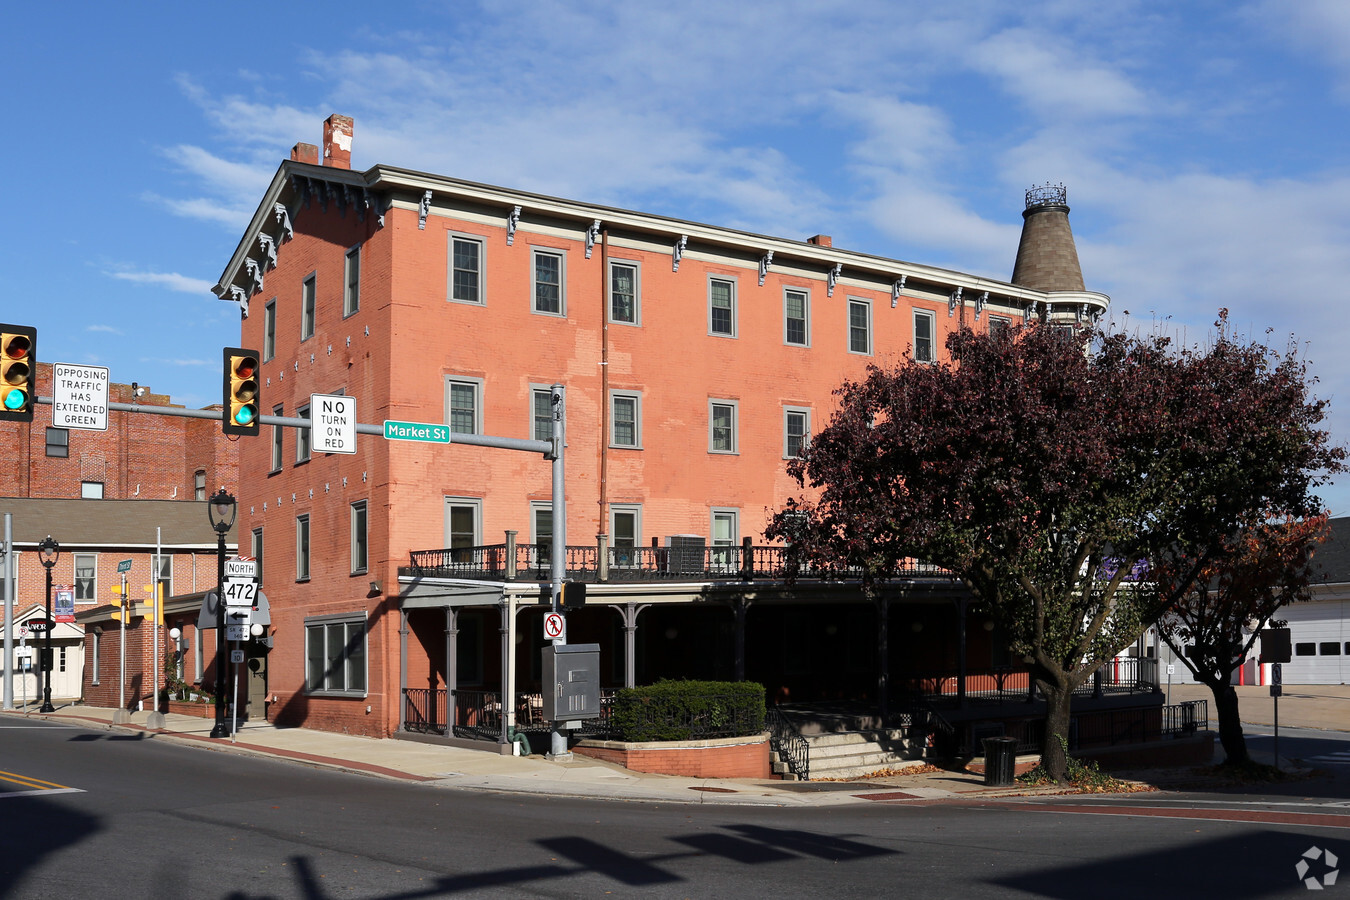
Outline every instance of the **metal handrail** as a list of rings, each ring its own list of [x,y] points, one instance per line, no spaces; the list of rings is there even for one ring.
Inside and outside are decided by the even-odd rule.
[[[782,713],[770,706],[766,711],[765,724],[770,736],[770,747],[787,766],[790,772],[802,781],[809,780],[809,742],[805,739]]]

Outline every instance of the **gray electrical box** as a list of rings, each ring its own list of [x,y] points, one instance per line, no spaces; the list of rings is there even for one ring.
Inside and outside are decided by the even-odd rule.
[[[599,663],[599,644],[572,644],[568,645],[546,645],[542,651],[543,718],[550,721],[578,721],[600,716]]]

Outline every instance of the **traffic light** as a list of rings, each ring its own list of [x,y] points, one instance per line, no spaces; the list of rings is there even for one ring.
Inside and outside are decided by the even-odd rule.
[[[229,436],[257,435],[260,430],[260,401],[258,380],[259,366],[259,353],[255,350],[236,348],[223,348],[223,432]]]
[[[0,324],[0,420],[32,422],[33,418],[36,394],[36,329],[32,327],[4,324]]]

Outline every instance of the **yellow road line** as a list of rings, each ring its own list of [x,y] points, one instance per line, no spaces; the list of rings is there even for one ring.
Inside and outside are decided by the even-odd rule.
[[[7,781],[25,787],[40,789],[48,788],[57,789],[69,789],[66,786],[30,777],[8,772],[0,771],[0,781]]]

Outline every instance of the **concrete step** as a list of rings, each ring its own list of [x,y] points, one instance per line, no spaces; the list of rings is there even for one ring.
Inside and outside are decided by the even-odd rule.
[[[804,735],[814,754],[819,748],[856,745],[869,743],[888,744],[901,744],[907,742],[907,735],[905,729],[889,729],[882,731],[864,731],[844,732],[814,735]]]
[[[924,765],[923,760],[898,760],[881,765],[862,765],[854,767],[847,767],[835,768],[819,771],[812,765],[811,772],[811,780],[834,779],[844,779],[863,778],[888,769],[901,769]]]

